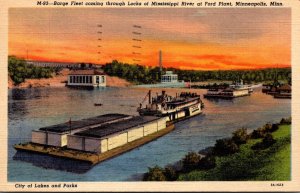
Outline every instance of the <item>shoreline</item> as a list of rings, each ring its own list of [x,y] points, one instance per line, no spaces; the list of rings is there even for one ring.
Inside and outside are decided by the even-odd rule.
[[[260,149],[253,149],[253,147],[263,144],[266,136],[261,136],[257,138],[251,137],[255,131],[259,130],[263,127],[258,127],[251,132],[247,132],[247,138],[246,142],[238,145],[238,150],[233,153],[228,153],[223,155],[215,154],[214,149],[218,141],[227,139],[232,140],[233,136],[230,138],[221,138],[216,140],[216,144],[213,146],[208,146],[199,150],[198,152],[194,152],[200,156],[200,160],[204,160],[207,157],[213,157],[217,159],[222,161],[224,157],[230,158],[234,158],[234,156],[241,154],[245,151],[245,147],[250,148],[254,153],[260,151],[264,151],[270,148],[274,148],[273,143],[275,146],[277,141],[282,141],[284,136],[282,136],[283,129],[285,131],[287,126],[290,131],[292,126],[291,118],[282,118],[280,122],[268,123],[264,124],[264,128],[267,124],[272,125],[272,128],[268,128],[271,130],[264,130],[265,134],[269,134],[275,138],[274,142],[269,144],[270,145],[265,147],[260,146]],[[175,180],[168,179],[162,180],[147,180],[143,179],[151,170],[150,166],[148,171],[144,173],[139,173],[129,176],[126,180],[133,181],[195,181],[193,180],[201,181],[206,181],[200,178],[196,179],[193,175],[196,173],[209,173],[218,169],[220,164],[218,162],[214,161],[215,166],[209,168],[205,162],[207,168],[199,168],[200,161],[197,166],[193,166],[193,168],[187,171],[184,170],[184,158],[189,154],[186,154],[183,158],[176,161],[172,163],[169,163],[163,166],[154,166],[163,172],[165,168],[169,167],[173,169],[177,176]],[[278,125],[277,129],[272,130],[274,125]],[[276,175],[269,171],[268,176]],[[230,181],[230,179],[222,179],[220,180]],[[192,180],[186,180],[190,177]],[[209,179],[208,181],[215,180],[213,179]],[[276,181],[278,179],[271,179]],[[240,146],[244,146],[241,149]]]
[[[52,87],[65,87],[67,82],[67,77],[70,72],[70,70],[66,69],[61,70],[56,76],[54,73],[52,78],[31,79],[27,79],[22,83],[18,84],[20,85],[15,85],[13,81],[9,76],[8,79],[8,89],[24,89],[33,88]],[[107,80],[107,84],[106,87],[128,87],[133,85],[133,84],[124,79],[118,78],[120,77],[106,75]]]

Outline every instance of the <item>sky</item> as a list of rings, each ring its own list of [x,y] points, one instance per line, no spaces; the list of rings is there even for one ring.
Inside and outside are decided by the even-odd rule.
[[[131,64],[135,63],[148,66],[157,66],[159,62],[159,50],[162,50],[162,62],[164,67],[172,67],[191,70],[220,70],[243,69],[254,69],[291,66],[291,10],[287,8],[211,8],[207,9],[189,8],[96,8],[89,9],[85,8],[59,8],[10,8],[9,13],[9,54],[31,60],[66,62],[83,62],[103,64],[116,60]]]

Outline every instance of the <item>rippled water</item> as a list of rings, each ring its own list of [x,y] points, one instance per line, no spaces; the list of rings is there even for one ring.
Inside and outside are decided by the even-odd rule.
[[[59,168],[64,165],[68,166],[73,165],[68,161],[60,160],[41,155],[34,155],[30,154],[18,155],[13,147],[14,144],[29,141],[31,137],[31,130],[57,123],[66,122],[71,118],[75,120],[107,113],[120,113],[137,115],[136,109],[146,94],[147,89],[127,88],[107,88],[91,90],[78,90],[66,88],[33,88],[31,89],[17,89],[9,90],[8,105],[8,181],[126,181],[131,179],[135,174],[139,174],[147,171],[147,168],[156,165],[165,166],[166,164],[173,163],[180,159],[189,151],[198,151],[206,147],[214,145],[216,139],[230,136],[233,131],[241,127],[246,127],[250,129],[254,129],[268,122],[277,122],[283,117],[287,117],[291,116],[291,100],[287,99],[275,99],[271,96],[262,94],[260,90],[256,90],[251,96],[233,99],[234,100],[211,100],[203,99],[205,105],[204,114],[176,124],[176,129],[170,133],[145,145],[124,154],[101,163],[95,166],[84,173],[77,173],[51,169],[45,169],[42,163],[49,162],[55,168]],[[178,89],[166,89],[169,94],[175,95]],[[27,162],[14,159],[12,158],[23,156]],[[94,107],[94,102],[101,102],[103,106]],[[202,95],[206,90],[193,90]],[[153,93],[162,91],[159,89],[155,89]],[[82,168],[86,167],[79,165]]]

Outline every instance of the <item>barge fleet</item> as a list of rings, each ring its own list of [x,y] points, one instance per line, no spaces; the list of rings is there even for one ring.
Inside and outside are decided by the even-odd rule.
[[[58,157],[82,161],[91,163],[92,165],[118,155],[142,145],[151,141],[161,136],[166,134],[174,129],[174,124],[167,124],[166,117],[146,116],[135,116],[120,114],[107,114],[80,120],[73,121],[45,127],[32,131],[32,137],[31,141],[23,144],[18,144],[14,146],[15,149],[21,151],[26,151],[50,155]]]
[[[33,152],[43,154],[69,159],[77,160],[87,162],[93,165],[105,160],[113,157],[140,146],[168,133],[174,129],[174,122],[193,116],[200,114],[202,112],[203,104],[199,96],[195,93],[184,92],[175,97],[169,96],[163,90],[161,95],[157,95],[157,97],[151,97],[151,90],[147,95],[149,98],[149,104],[144,108],[138,108],[139,116],[135,116],[120,114],[107,114],[75,121],[68,121],[68,122],[40,128],[32,131],[32,137],[31,141],[23,144],[18,144],[13,147],[17,150]]]
[[[137,110],[140,115],[148,115],[162,117],[166,117],[167,122],[174,122],[190,117],[197,115],[202,113],[202,110],[204,106],[202,101],[197,93],[183,92],[178,95],[174,97],[167,95],[165,91],[162,91],[161,95],[157,94],[156,98],[151,96],[151,91],[150,89],[144,100],[140,105],[140,106]],[[148,103],[143,107],[142,103],[146,100],[148,96]]]

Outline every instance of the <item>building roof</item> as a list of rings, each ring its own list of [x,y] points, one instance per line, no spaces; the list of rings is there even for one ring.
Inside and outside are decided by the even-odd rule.
[[[116,133],[135,127],[153,121],[160,119],[162,119],[160,117],[150,116],[136,116],[132,118],[124,120],[118,122],[105,125],[104,125],[90,129],[76,133],[73,135],[90,137],[100,138]]]
[[[106,74],[102,72],[97,70],[76,70],[72,71],[68,74],[71,75],[104,75]]]
[[[124,118],[129,117],[130,117],[130,115],[118,114],[104,114],[106,115],[101,115],[94,117],[89,118],[76,121],[68,121],[64,123],[59,124],[45,127],[40,128],[39,130],[44,131],[48,131],[60,133],[66,132],[68,131],[77,129],[82,128],[87,126],[91,126],[104,123],[107,122]]]

